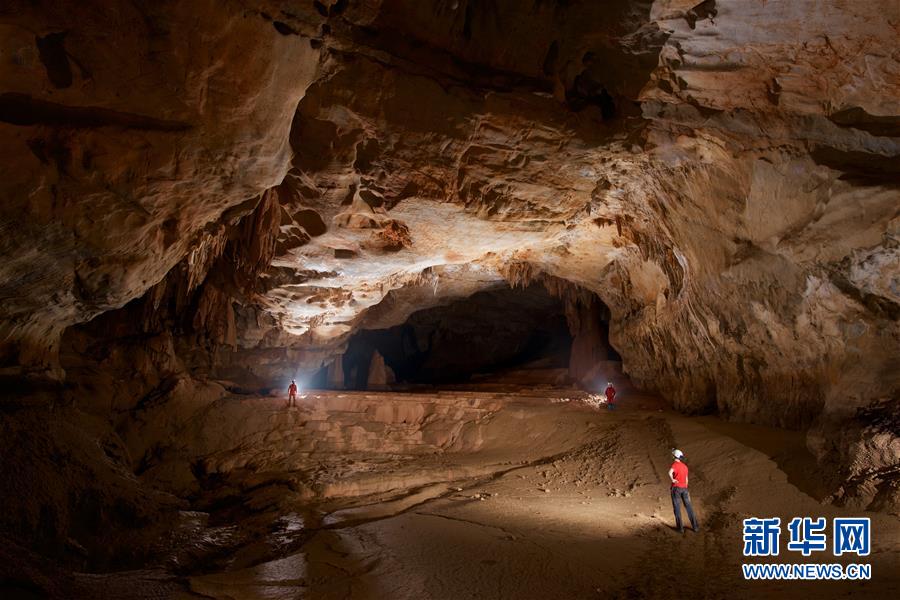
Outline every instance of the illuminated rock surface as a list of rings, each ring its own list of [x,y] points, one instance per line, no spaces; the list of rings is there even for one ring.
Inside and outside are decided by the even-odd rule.
[[[422,384],[515,367],[477,385],[601,385],[611,377],[626,391],[660,395],[677,411],[796,431],[816,460],[823,499],[847,509],[900,512],[900,60],[897,47],[900,6],[895,2],[683,0],[588,2],[502,0],[262,2],[14,2],[0,10],[0,153],[6,166],[0,185],[0,364],[4,460],[4,537],[75,570],[137,568],[157,552],[140,543],[203,504],[199,495],[212,474],[247,466],[293,473],[292,455],[218,454],[233,428],[254,423],[253,399],[284,391],[290,378],[333,388]],[[320,419],[339,456],[382,440],[375,426],[347,425],[337,417]],[[544,328],[540,353],[522,333],[532,309]],[[490,300],[511,285],[520,293],[516,311]],[[476,310],[497,329],[469,328],[457,317]],[[255,442],[302,443],[277,427]],[[253,487],[253,473],[242,473],[234,485],[235,496]],[[564,322],[569,351],[547,343]],[[469,417],[441,413],[437,418],[450,431]],[[346,471],[323,459],[318,481]],[[285,477],[298,499],[316,493]],[[216,409],[237,401],[247,412]],[[443,357],[430,340],[445,340]]]

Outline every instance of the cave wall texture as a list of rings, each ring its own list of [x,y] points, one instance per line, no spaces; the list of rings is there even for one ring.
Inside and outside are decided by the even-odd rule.
[[[811,0],[584,0],[400,0],[69,2],[11,0],[0,9],[0,151],[6,168],[0,183],[0,368],[5,379],[59,383],[64,399],[98,415],[115,414],[120,425],[141,401],[178,391],[206,399],[223,390],[259,390],[314,371],[340,355],[353,331],[398,326],[413,312],[498,286],[542,283],[569,303],[573,318],[595,293],[611,311],[610,339],[631,379],[686,412],[716,412],[726,418],[809,430],[809,446],[847,482],[841,493],[886,506],[898,502],[900,358],[900,7],[894,0],[851,2]]]

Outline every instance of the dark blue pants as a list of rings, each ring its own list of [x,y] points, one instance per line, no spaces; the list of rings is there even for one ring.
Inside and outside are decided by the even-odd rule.
[[[679,531],[683,529],[680,504],[683,502],[692,527],[695,531],[699,529],[692,507],[690,496],[688,488],[672,487],[671,490],[672,503],[676,522],[676,526]]]

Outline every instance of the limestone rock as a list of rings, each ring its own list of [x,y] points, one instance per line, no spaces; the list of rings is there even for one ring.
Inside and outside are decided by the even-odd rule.
[[[384,389],[388,386],[396,381],[395,376],[391,368],[385,364],[384,357],[377,351],[373,353],[368,372],[368,376],[367,389]]]
[[[0,357],[4,365],[55,369],[57,341],[63,329],[141,296],[190,252],[202,237],[205,226],[217,220],[224,211],[279,183],[287,170],[290,151],[287,140],[295,108],[314,76],[318,54],[303,37],[283,35],[256,11],[247,11],[242,2],[158,3],[141,7],[130,2],[32,3],[15,1],[0,14],[0,53],[7,58],[0,72],[4,92],[0,98],[0,152],[5,164],[0,213],[0,294],[4,298],[0,312]]]

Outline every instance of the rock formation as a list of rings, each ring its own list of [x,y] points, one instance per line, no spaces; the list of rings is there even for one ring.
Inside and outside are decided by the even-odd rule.
[[[377,350],[373,355],[368,371],[368,379],[366,388],[374,390],[381,389],[387,389],[390,384],[396,383],[396,378],[391,368],[385,364],[384,358]]]
[[[282,35],[258,13],[252,17],[240,3],[188,5],[172,2],[141,8],[126,2],[48,3],[11,2],[3,10],[4,93],[0,99],[0,127],[6,175],[2,184],[3,203],[2,332],[5,363],[35,369],[56,367],[55,351],[62,330],[141,296],[182,260],[201,253],[223,212],[275,185],[283,178],[290,155],[286,137],[297,104],[314,78],[319,52],[300,36]]]
[[[412,314],[505,286],[541,286],[561,302],[574,343],[570,374],[587,382],[611,346],[634,385],[667,398],[679,411],[808,431],[808,445],[832,474],[833,500],[892,512],[900,507],[898,405],[900,398],[900,8],[896,1],[616,0],[612,2],[435,0],[159,2],[16,0],[0,9],[0,151],[6,168],[0,186],[0,371],[9,406],[65,406],[90,416],[92,427],[49,436],[41,451],[64,444],[116,456],[100,475],[121,487],[126,515],[144,514],[133,474],[155,447],[131,437],[148,410],[177,431],[185,418],[228,393],[266,393],[325,368],[332,383],[353,377],[341,359],[354,333],[402,326]],[[34,507],[21,526],[21,540],[40,530],[47,548],[67,533],[69,514],[48,517]],[[32,422],[4,416],[6,444],[28,446]],[[117,504],[73,481],[54,491],[90,497],[93,511]],[[370,372],[379,386],[390,382],[383,358]]]

